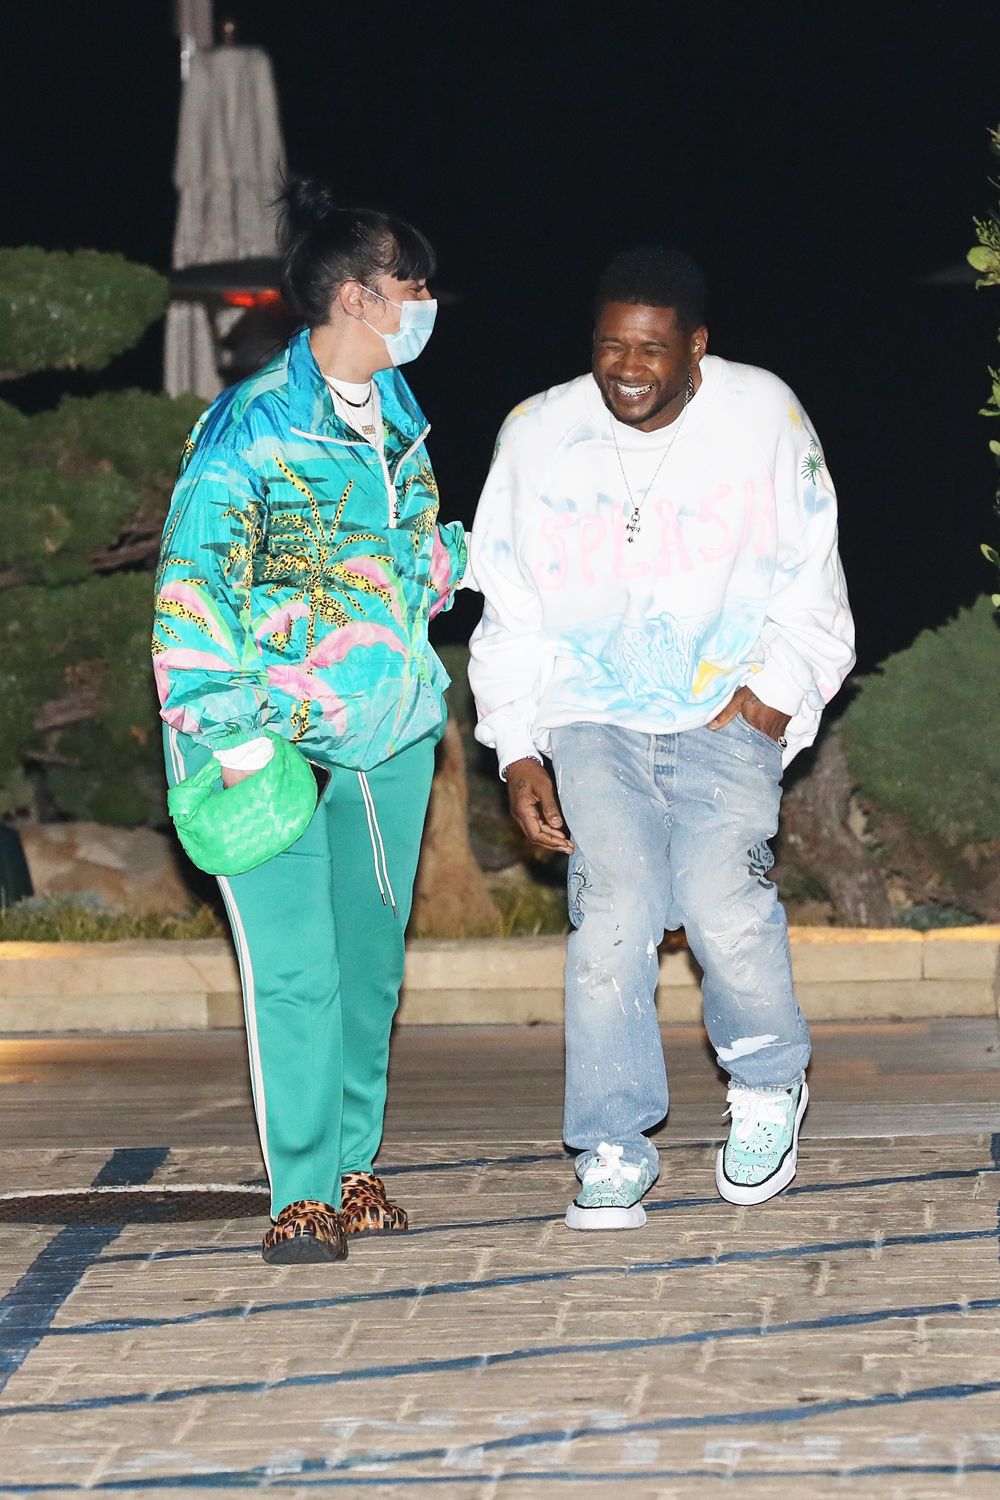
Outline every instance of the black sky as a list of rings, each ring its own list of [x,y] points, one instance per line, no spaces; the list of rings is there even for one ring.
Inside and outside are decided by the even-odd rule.
[[[794,387],[818,428],[841,496],[843,553],[858,620],[860,666],[867,667],[993,584],[977,545],[1000,534],[990,503],[994,484],[988,424],[976,416],[996,354],[1000,297],[919,284],[927,273],[961,261],[971,241],[970,218],[994,201],[986,128],[1000,121],[1000,6],[991,3],[882,5],[517,3],[336,5],[327,0],[217,0],[217,12],[239,20],[242,40],[266,46],[275,64],[291,165],[326,174],[346,201],[386,204],[412,217],[439,247],[442,286],[464,293],[462,304],[444,309],[429,350],[408,373],[432,423],[431,447],[447,516],[471,517],[498,423],[518,399],[587,368],[592,282],[613,250],[650,239],[676,240],[701,258],[710,281],[712,352],[773,368]],[[1,242],[115,250],[166,268],[175,206],[170,177],[180,83],[168,0],[102,0],[90,5],[51,2],[5,8]],[[110,373],[117,382],[157,384],[156,334]],[[55,397],[52,378],[17,390],[27,406]],[[451,631],[471,624],[468,611],[451,618]]]

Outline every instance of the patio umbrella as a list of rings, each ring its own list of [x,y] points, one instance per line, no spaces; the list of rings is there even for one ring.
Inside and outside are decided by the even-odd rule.
[[[273,74],[268,54],[257,47],[225,45],[193,53],[182,95],[175,173],[179,202],[173,253],[174,268],[275,256],[275,216],[272,206],[285,162]],[[215,334],[225,334],[242,313],[238,306],[217,315],[213,331],[205,305],[195,300],[172,300],[167,315],[164,384],[170,395],[192,391],[211,401],[224,386],[216,366]]]

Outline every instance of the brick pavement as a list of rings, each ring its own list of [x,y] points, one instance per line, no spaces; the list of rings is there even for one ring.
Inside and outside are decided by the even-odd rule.
[[[410,1236],[354,1241],[345,1265],[270,1269],[258,1259],[263,1220],[73,1231],[0,1225],[0,1351],[36,1340],[0,1393],[0,1493],[186,1494],[197,1490],[398,1496],[428,1491],[450,1500],[579,1496],[684,1497],[994,1497],[1000,1490],[1000,1291],[997,1243],[1000,1137],[968,1135],[806,1141],[794,1190],[760,1209],[735,1209],[715,1197],[710,1143],[671,1142],[650,1198],[648,1228],[631,1234],[572,1235],[560,1222],[573,1183],[567,1157],[551,1139],[486,1148],[475,1139],[393,1141],[382,1159],[394,1195],[411,1210]],[[109,1152],[91,1148],[0,1152],[1,1188],[82,1186],[93,1180]],[[154,1170],[152,1181],[245,1181],[262,1170],[252,1146],[175,1148]],[[66,1246],[45,1274],[17,1284],[46,1246]]]

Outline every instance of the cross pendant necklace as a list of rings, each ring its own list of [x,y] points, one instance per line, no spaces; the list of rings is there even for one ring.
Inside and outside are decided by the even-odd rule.
[[[676,439],[685,416],[687,408],[695,393],[693,374],[689,372],[682,411],[675,421],[673,434],[646,489],[638,501],[634,498],[627,476],[617,438],[614,419],[612,414],[612,434],[620,468],[630,504],[630,514],[625,529],[627,543],[632,543],[639,533],[641,524],[641,508],[651,490]]]

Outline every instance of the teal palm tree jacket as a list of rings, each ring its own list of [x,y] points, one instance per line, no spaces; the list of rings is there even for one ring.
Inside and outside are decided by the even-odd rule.
[[[339,420],[304,329],[294,336],[287,351],[256,375],[223,393],[198,422],[187,443],[164,534],[157,580],[153,656],[162,717],[168,727],[218,750],[243,744],[269,729],[294,741],[314,760],[361,770],[372,768],[442,726],[447,675],[427,639],[428,619],[449,606],[466,569],[467,551],[462,524],[437,525],[438,491],[424,444],[428,426],[405,380],[395,368],[376,374],[385,435],[382,454]]]

